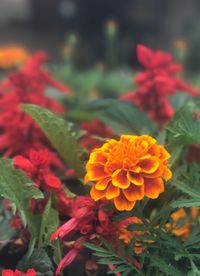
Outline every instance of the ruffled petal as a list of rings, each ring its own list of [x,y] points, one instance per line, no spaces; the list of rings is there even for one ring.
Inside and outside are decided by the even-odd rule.
[[[127,200],[130,201],[140,200],[143,199],[144,195],[144,188],[143,184],[142,186],[136,186],[132,184],[126,189],[122,190]]]
[[[144,159],[138,163],[138,166],[142,167],[141,168],[141,172],[147,173],[151,173],[155,172],[158,168],[160,163],[159,162],[157,158],[153,157],[145,159]]]
[[[107,160],[105,153],[104,153],[100,150],[94,150],[90,155],[90,163],[98,163],[105,164]]]
[[[117,170],[113,173],[112,184],[117,187],[124,189],[129,187],[130,183],[130,182],[127,177],[127,172],[123,170],[119,170],[121,169]]]
[[[160,152],[160,156],[158,157],[164,161],[170,158],[171,156],[167,150],[162,146],[159,146]]]
[[[167,181],[172,178],[172,174],[171,170],[166,167],[164,170],[163,175],[163,176],[165,180],[166,181]]]
[[[50,173],[48,174],[47,174],[43,176],[45,181],[45,184],[51,188],[57,189],[61,187],[61,182],[59,178],[54,175]]]
[[[116,198],[114,198],[114,204],[117,210],[122,211],[128,211],[132,210],[135,205],[135,201],[131,202],[127,200],[123,194],[124,193],[120,193],[120,195]]]
[[[96,189],[102,191],[100,190],[105,190],[106,189],[108,185],[111,180],[111,177],[109,177],[101,179],[96,183],[95,187]]]
[[[105,196],[106,198],[106,199],[110,200],[114,198],[119,196],[120,192],[120,189],[118,187],[114,186],[111,184],[110,184],[107,189],[106,192]]]
[[[144,179],[141,174],[132,172],[133,171],[129,171],[127,174],[127,179],[128,177],[129,181],[138,186],[140,186],[144,184]]]
[[[143,175],[143,177],[147,178],[145,177],[150,178],[157,178],[163,176],[164,166],[162,165],[160,165],[158,169],[153,173],[149,174],[145,173],[141,174]]]
[[[32,173],[34,171],[34,167],[30,161],[26,158],[23,157],[19,155],[17,155],[14,159],[14,166],[17,168],[23,169],[24,171]]]
[[[96,189],[95,186],[96,185],[93,185],[90,191],[90,196],[96,201],[104,197],[105,195],[105,190],[101,191]]]
[[[154,178],[156,179],[149,178],[145,178],[144,185],[144,194],[148,197],[154,199],[158,197],[160,193],[164,192],[164,187],[163,180],[160,178]]]
[[[104,171],[104,165],[100,163],[93,163],[95,164],[88,163],[86,167],[87,171],[87,177],[88,179],[93,181],[94,180],[98,180],[107,176],[109,175]]]

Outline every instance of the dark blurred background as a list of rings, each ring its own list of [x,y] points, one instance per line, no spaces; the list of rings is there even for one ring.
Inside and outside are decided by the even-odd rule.
[[[200,20],[199,16],[200,12],[200,0],[90,0],[0,0],[0,44],[20,43],[32,50],[43,49],[50,53],[54,58],[58,58],[64,43],[70,34],[74,34],[73,38],[78,41],[77,59],[82,66],[90,64],[94,61],[100,61],[105,58],[106,36],[108,32],[113,32],[113,27],[116,34],[116,43],[119,50],[116,52],[121,63],[132,62],[134,54],[134,48],[135,44],[140,42],[155,48],[162,48],[166,50],[172,50],[176,43],[183,46],[185,42],[191,49],[196,61],[195,53],[199,56],[200,38]]]

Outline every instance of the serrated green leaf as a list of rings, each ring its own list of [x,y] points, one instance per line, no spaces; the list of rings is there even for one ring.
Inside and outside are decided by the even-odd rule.
[[[181,191],[185,194],[186,194],[195,199],[195,197],[197,201],[197,198],[200,202],[200,191],[197,190],[197,189],[190,186],[189,183],[185,183],[180,181],[176,181],[175,186]],[[199,182],[195,183],[198,184],[199,184]]]
[[[25,227],[27,223],[27,220],[29,225],[31,215],[29,211],[29,205],[30,201],[32,198],[39,199],[43,198],[43,194],[42,193],[35,185],[21,170],[15,169],[13,168],[12,161],[7,159],[1,159],[0,162],[0,194],[4,197],[8,199],[12,204],[18,210],[22,220],[22,221]]]
[[[196,107],[195,103],[193,102],[189,102],[189,103],[176,112],[175,114],[170,121],[166,128],[169,132],[169,145],[171,146],[180,145],[184,145],[199,144],[200,142],[200,120],[194,118],[194,114]]]
[[[84,246],[87,248],[92,250],[96,252],[107,253],[107,249],[106,251],[105,249],[101,247],[90,243],[84,242]]]
[[[38,125],[61,156],[67,163],[69,166],[75,170],[77,177],[83,177],[85,173],[83,166],[83,162],[81,160],[81,156],[82,148],[78,143],[76,139],[76,133],[71,132],[71,123],[66,122],[66,121],[55,114],[44,108],[31,104],[23,104],[21,107],[23,111],[30,115]]]
[[[185,208],[192,207],[196,207],[200,206],[200,200],[196,199],[195,199],[181,198],[183,199],[176,200],[170,205],[174,208],[178,208],[187,207]]]
[[[116,269],[108,271],[108,274],[114,273],[118,273],[116,272],[121,273],[126,271],[131,272],[132,271],[129,266],[125,265],[119,265]]]
[[[152,255],[150,261],[151,259],[151,265],[154,266],[158,267],[161,272],[165,273],[164,275],[172,276],[176,275],[177,276],[183,276],[182,272],[177,269],[173,264],[169,263],[168,263],[162,258],[158,256],[154,255]]]
[[[54,269],[51,261],[45,250],[41,248],[42,249],[34,249],[34,250],[31,256],[29,256],[26,254],[19,262],[17,266],[18,269],[22,271],[26,271],[30,268],[34,268],[37,272],[37,276],[54,276]]]

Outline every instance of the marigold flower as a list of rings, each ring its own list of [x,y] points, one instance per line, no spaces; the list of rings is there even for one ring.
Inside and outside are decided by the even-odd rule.
[[[134,216],[122,221],[119,225],[119,230],[118,235],[119,233],[119,239],[123,241],[125,244],[129,244],[132,240],[134,237],[135,239],[134,247],[134,251],[137,255],[145,250],[145,248],[141,243],[141,242],[137,240],[138,235],[139,236],[142,236],[149,233],[146,231],[131,231],[127,229],[129,225],[134,224],[140,225],[144,223],[138,218]],[[149,241],[147,242],[151,242],[153,241]]]
[[[91,187],[90,196],[96,201],[102,198],[106,198],[108,200],[113,200],[115,206],[119,211],[130,210],[134,207],[136,201],[141,200],[146,196],[152,199],[157,198],[164,190],[163,178],[166,181],[172,177],[172,173],[168,168],[168,164],[167,159],[169,159],[170,155],[166,149],[161,145],[157,145],[155,139],[147,135],[138,136],[122,135],[119,141],[112,139],[110,140],[101,147],[95,149],[91,152],[89,160],[86,166],[87,173],[85,179],[85,183],[91,181],[96,183]]]
[[[171,214],[171,216],[170,216],[172,221],[166,224],[166,229],[172,233],[174,235],[181,238],[183,240],[187,240],[192,229],[192,225],[194,220],[198,217],[200,208],[198,207],[192,207],[189,211],[189,213],[188,213],[182,208],[179,209]]]

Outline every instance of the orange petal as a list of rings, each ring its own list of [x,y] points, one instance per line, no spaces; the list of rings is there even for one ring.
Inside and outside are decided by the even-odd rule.
[[[90,196],[96,201],[104,197],[105,195],[105,191],[100,191],[95,188],[95,185],[93,185],[90,191]]]
[[[135,205],[135,201],[131,202],[127,200],[123,194],[124,193],[120,193],[120,195],[116,198],[114,198],[114,204],[117,210],[122,211],[128,211],[132,210]]]
[[[165,181],[167,181],[172,178],[172,173],[170,169],[166,168],[165,167],[163,174],[163,178],[164,176]]]
[[[158,197],[160,193],[162,193],[164,191],[164,187],[163,180],[160,178],[154,178],[156,179],[150,178],[145,178],[144,183],[144,194],[148,197],[154,199]]]
[[[144,159],[137,164],[137,165],[141,167],[141,172],[147,173],[151,173],[155,172],[158,168],[159,166],[159,162],[157,158],[153,157],[146,159]]]
[[[96,183],[95,188],[98,190],[105,190],[107,188],[108,184],[111,180],[111,178],[109,177],[101,179]]]
[[[122,170],[119,169],[115,171],[112,176],[113,176],[112,180],[112,184],[117,187],[124,189],[129,187],[130,183],[130,182],[127,177],[127,172],[123,170]]]
[[[143,184],[142,186],[136,186],[132,184],[126,189],[122,190],[122,191],[124,194],[127,200],[130,201],[140,200],[143,199],[144,195],[144,188]]]
[[[92,163],[98,163],[105,164],[107,160],[107,158],[105,154],[100,150],[95,150],[90,154],[90,158],[89,162]]]
[[[111,184],[110,184],[106,191],[105,198],[109,200],[119,196],[120,192],[120,189],[119,188],[114,186]]]
[[[109,175],[104,171],[104,165],[103,165],[100,163],[93,163],[95,164],[88,162],[86,166],[87,172],[87,179],[92,180],[90,181],[97,180],[98,180],[107,176]]]
[[[150,178],[157,178],[163,176],[164,166],[160,164],[159,168],[153,173],[151,174],[147,174],[145,173],[141,174],[145,177]]]
[[[171,156],[167,150],[162,146],[159,146],[160,152],[160,154],[159,158],[163,160],[163,161],[169,159]]]
[[[127,174],[127,176],[128,180],[138,186],[143,185],[144,181],[144,180],[141,174],[135,173],[131,171],[130,170]]]

